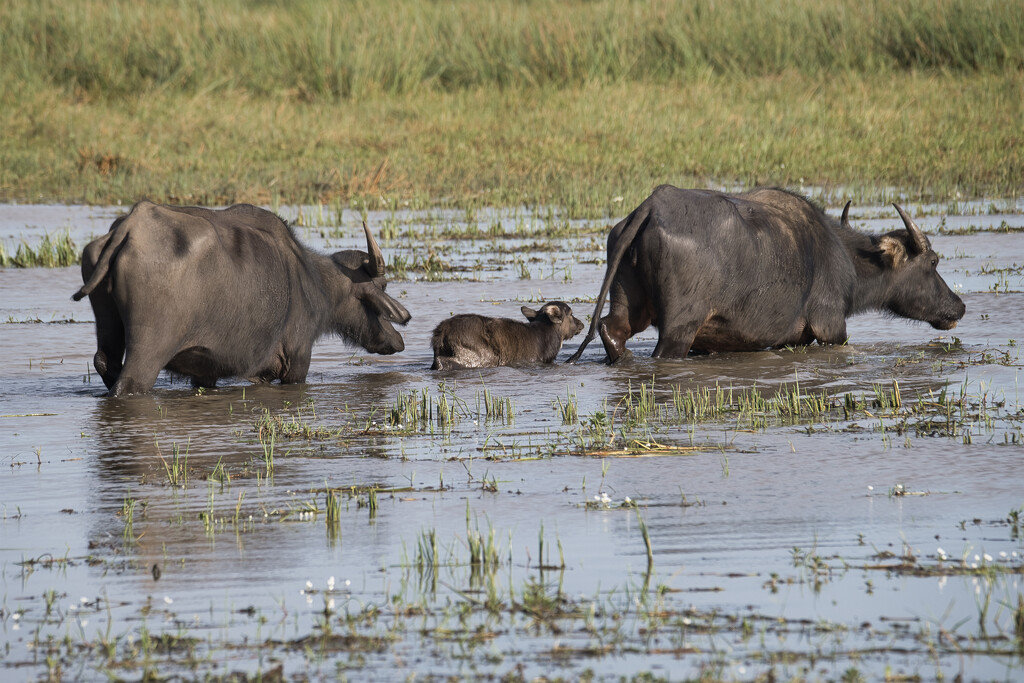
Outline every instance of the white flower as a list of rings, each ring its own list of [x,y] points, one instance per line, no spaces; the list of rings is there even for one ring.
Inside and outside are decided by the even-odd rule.
[[[630,497],[626,496],[624,500],[625,504],[629,505],[630,503],[631,505],[632,501]]]
[[[313,585],[311,581],[307,580],[305,584],[306,590],[311,590],[313,589]]]
[[[869,491],[873,491],[873,487],[872,485],[868,485],[867,488]]]
[[[329,598],[327,605],[327,609],[333,611],[335,608],[335,601],[332,597],[330,600]]]
[[[937,555],[940,560],[946,560],[948,557],[946,553],[943,548],[939,547],[938,549],[937,547]]]
[[[983,556],[984,561],[987,562],[991,562],[993,561],[993,557],[987,553],[986,552]]]
[[[347,587],[351,585],[351,581],[347,579],[345,581],[345,586]]]
[[[327,584],[329,592],[334,590],[335,582],[335,577],[331,575],[328,579]]]
[[[163,600],[165,604],[169,605],[173,603],[173,599],[168,596],[164,596]]]

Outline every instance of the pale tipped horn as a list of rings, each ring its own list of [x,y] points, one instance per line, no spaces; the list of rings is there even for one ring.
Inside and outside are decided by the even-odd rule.
[[[385,262],[380,249],[365,221],[362,222],[367,242],[367,250],[370,257],[367,266],[370,274],[373,278],[382,277],[385,272]]]
[[[910,217],[899,205],[894,203],[893,205],[899,214],[912,238],[915,246],[918,252],[922,253],[930,249],[930,243],[925,235]]]

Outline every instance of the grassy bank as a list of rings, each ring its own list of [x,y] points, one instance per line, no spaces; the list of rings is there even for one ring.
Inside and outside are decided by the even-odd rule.
[[[643,198],[656,183],[812,186],[866,200],[886,199],[894,189],[919,198],[1019,194],[1024,170],[1020,129],[1024,118],[1024,5],[999,2],[859,2],[529,3],[351,3],[342,10],[318,0],[283,3],[141,3],[77,1],[5,4],[1,11],[0,200],[130,202],[140,197],[197,203],[350,201],[363,196],[417,204],[556,204],[576,215],[614,215]]]

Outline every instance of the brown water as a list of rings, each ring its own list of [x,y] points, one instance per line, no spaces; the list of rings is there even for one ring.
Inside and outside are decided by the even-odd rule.
[[[107,680],[107,672],[138,679],[144,670],[190,678],[239,672],[366,680],[507,675],[611,678],[647,671],[673,679],[705,673],[744,680],[766,673],[836,680],[852,667],[864,673],[1015,681],[1024,674],[1013,631],[1024,553],[1016,512],[1024,507],[1019,342],[1024,342],[1024,237],[988,229],[1024,227],[1020,201],[998,214],[946,216],[944,229],[975,225],[981,233],[939,236],[940,214],[918,220],[944,258],[940,270],[967,302],[967,314],[952,334],[871,314],[850,320],[850,345],[653,361],[653,331],[629,342],[636,360],[607,368],[597,341],[576,367],[562,364],[583,336],[568,344],[553,366],[433,374],[428,336],[436,323],[456,311],[516,317],[521,304],[563,298],[586,320],[603,274],[600,238],[571,239],[531,250],[532,239],[456,242],[402,238],[383,245],[387,260],[433,248],[472,281],[400,281],[390,285],[413,315],[402,355],[376,358],[329,338],[316,347],[308,385],[291,387],[231,383],[200,394],[163,374],[151,396],[113,400],[89,366],[95,347],[91,308],[69,298],[80,283],[79,269],[0,269],[0,465],[3,679]],[[871,398],[896,380],[903,400],[903,414],[872,407],[785,422],[770,415],[702,421],[655,419],[626,432],[625,394],[652,386],[661,406],[671,405],[672,389],[780,390]],[[68,228],[79,245],[105,231],[117,210],[74,207],[1,206],[0,235],[8,247]],[[425,390],[456,405],[455,422],[413,430],[386,420],[398,397]],[[256,422],[267,415],[324,431],[315,438],[275,439],[270,477]],[[492,534],[502,561],[482,574],[469,562],[469,534]],[[603,414],[616,430],[602,456],[578,454]],[[913,404],[939,405],[941,393],[963,399],[954,428],[935,410],[911,414]],[[313,246],[357,246],[354,218],[336,239],[302,231]],[[484,392],[511,400],[513,420],[486,419]],[[892,212],[876,207],[854,222],[876,231],[898,224]],[[325,491],[353,487],[332,530]],[[175,452],[187,457],[188,481],[172,486],[167,470]],[[555,599],[551,613],[522,608],[535,588]],[[189,640],[189,651],[152,645],[160,634]],[[558,406],[575,400],[580,418],[565,425]],[[422,561],[431,534],[437,540],[438,566]],[[650,573],[641,522],[646,524],[654,555]],[[505,609],[484,609],[489,588]],[[378,488],[374,512],[366,488]]]

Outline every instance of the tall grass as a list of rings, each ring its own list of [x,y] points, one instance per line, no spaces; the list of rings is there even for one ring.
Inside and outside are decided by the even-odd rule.
[[[0,59],[8,79],[55,84],[90,97],[115,97],[155,89],[199,94],[212,89],[240,89],[256,95],[286,93],[299,98],[354,98],[379,93],[398,94],[429,90],[453,91],[470,88],[566,87],[593,82],[641,81],[670,82],[709,70],[746,76],[798,72],[928,69],[972,72],[1024,68],[1024,3],[1001,0],[742,0],[719,1],[534,0],[530,2],[426,2],[412,0],[333,2],[309,0],[267,2],[186,0],[171,3],[112,0],[12,0],[0,6]]]
[[[895,187],[904,200],[1019,195],[1024,159],[1019,132],[1024,108],[1024,3],[995,0],[763,0],[652,2],[605,0],[384,1],[268,0],[133,2],[126,0],[8,0],[0,9],[0,201],[135,202],[138,198],[200,204],[355,202],[371,207],[417,205],[559,207],[559,217],[620,217],[660,183],[695,186],[807,185],[844,193],[835,200],[888,201]]]

